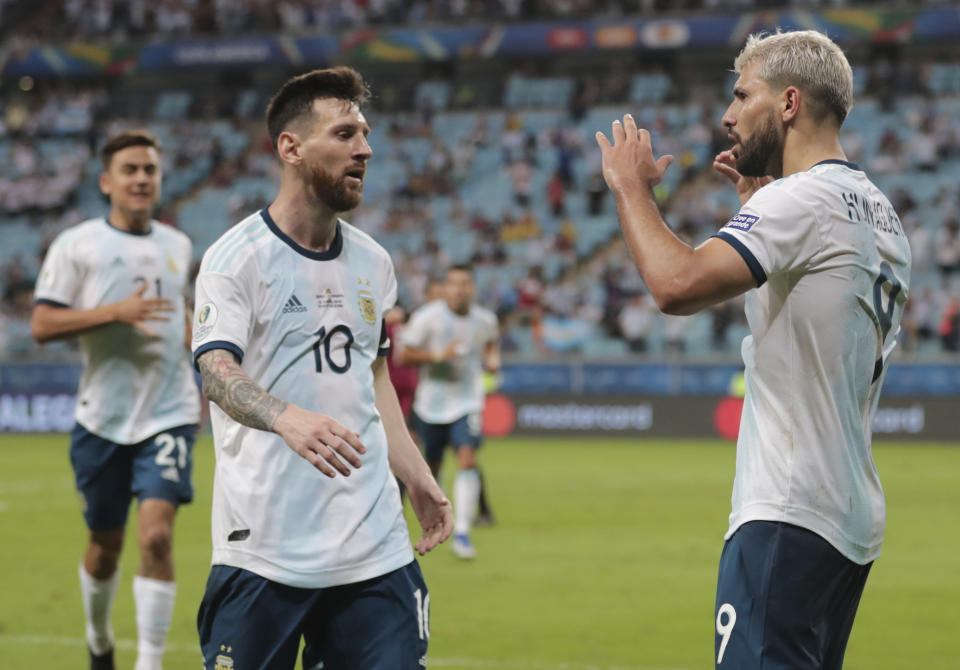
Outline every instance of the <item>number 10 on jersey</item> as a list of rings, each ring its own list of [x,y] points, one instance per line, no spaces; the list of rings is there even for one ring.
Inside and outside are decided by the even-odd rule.
[[[354,335],[348,326],[341,324],[331,329],[328,334],[324,326],[314,334],[318,337],[313,347],[316,372],[322,373],[324,368],[324,361],[329,369],[335,373],[342,374],[348,371],[351,366],[351,347],[354,342]],[[334,336],[343,335],[343,358],[340,362],[333,360],[332,353],[335,349]]]

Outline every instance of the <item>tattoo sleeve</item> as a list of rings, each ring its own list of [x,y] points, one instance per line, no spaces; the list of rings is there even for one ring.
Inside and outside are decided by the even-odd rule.
[[[287,403],[277,399],[267,393],[243,372],[232,353],[221,349],[215,349],[203,354],[198,360],[198,365],[202,379],[204,395],[235,420],[247,426],[260,430],[271,431],[277,418],[287,408]]]

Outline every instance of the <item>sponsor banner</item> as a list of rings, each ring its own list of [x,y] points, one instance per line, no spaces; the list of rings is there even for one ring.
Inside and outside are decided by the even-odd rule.
[[[37,393],[33,394],[14,394],[0,393],[0,432],[55,432],[62,433],[69,432],[75,423],[74,414],[76,399],[74,395]]]
[[[736,440],[743,399],[727,396],[571,396],[496,393],[488,397],[484,420],[485,434],[490,437],[580,435],[594,437],[606,435],[693,438],[722,438]],[[917,397],[913,398],[893,398],[881,401],[873,423],[874,439],[949,441],[960,445],[960,428],[955,420],[956,399]]]
[[[489,58],[523,55],[545,55],[553,52],[592,49],[620,49],[739,48],[750,33],[816,28],[842,44],[873,42],[919,43],[935,40],[954,40],[960,37],[960,11],[952,7],[905,9],[830,9],[818,12],[796,11],[765,11],[739,14],[660,19],[565,21],[406,29],[362,29],[337,35],[323,34],[300,38],[259,37],[116,46],[95,44],[73,44],[62,47],[37,47],[8,53],[0,62],[0,76],[12,78],[27,75],[34,77],[116,75],[137,71],[203,67],[274,65],[279,66],[323,65],[334,60],[351,61],[403,62],[478,57]]]

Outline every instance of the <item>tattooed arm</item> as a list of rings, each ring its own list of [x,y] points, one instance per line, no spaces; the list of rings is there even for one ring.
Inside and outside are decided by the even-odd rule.
[[[214,349],[202,354],[197,361],[203,382],[203,393],[212,402],[216,403],[225,413],[238,422],[249,427],[277,433],[297,453],[330,478],[338,473],[349,477],[350,471],[344,460],[357,469],[362,465],[358,455],[366,451],[357,434],[347,429],[328,416],[306,410],[273,397],[265,391],[244,372],[231,352],[221,349]]]

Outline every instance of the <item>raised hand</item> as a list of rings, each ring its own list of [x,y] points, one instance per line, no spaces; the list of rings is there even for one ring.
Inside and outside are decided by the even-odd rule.
[[[623,116],[623,121],[617,120],[612,123],[612,144],[601,131],[596,133],[596,138],[602,154],[603,176],[608,186],[615,194],[619,192],[629,193],[637,189],[649,189],[661,182],[666,168],[674,161],[673,155],[666,155],[654,160],[650,134],[646,129],[638,129],[635,121],[631,114]]]
[[[714,158],[713,167],[721,174],[725,176],[733,183],[736,188],[741,204],[745,204],[760,188],[772,182],[774,178],[770,176],[758,177],[746,177],[740,174],[735,167],[736,159],[732,152],[728,150],[720,153]]]

